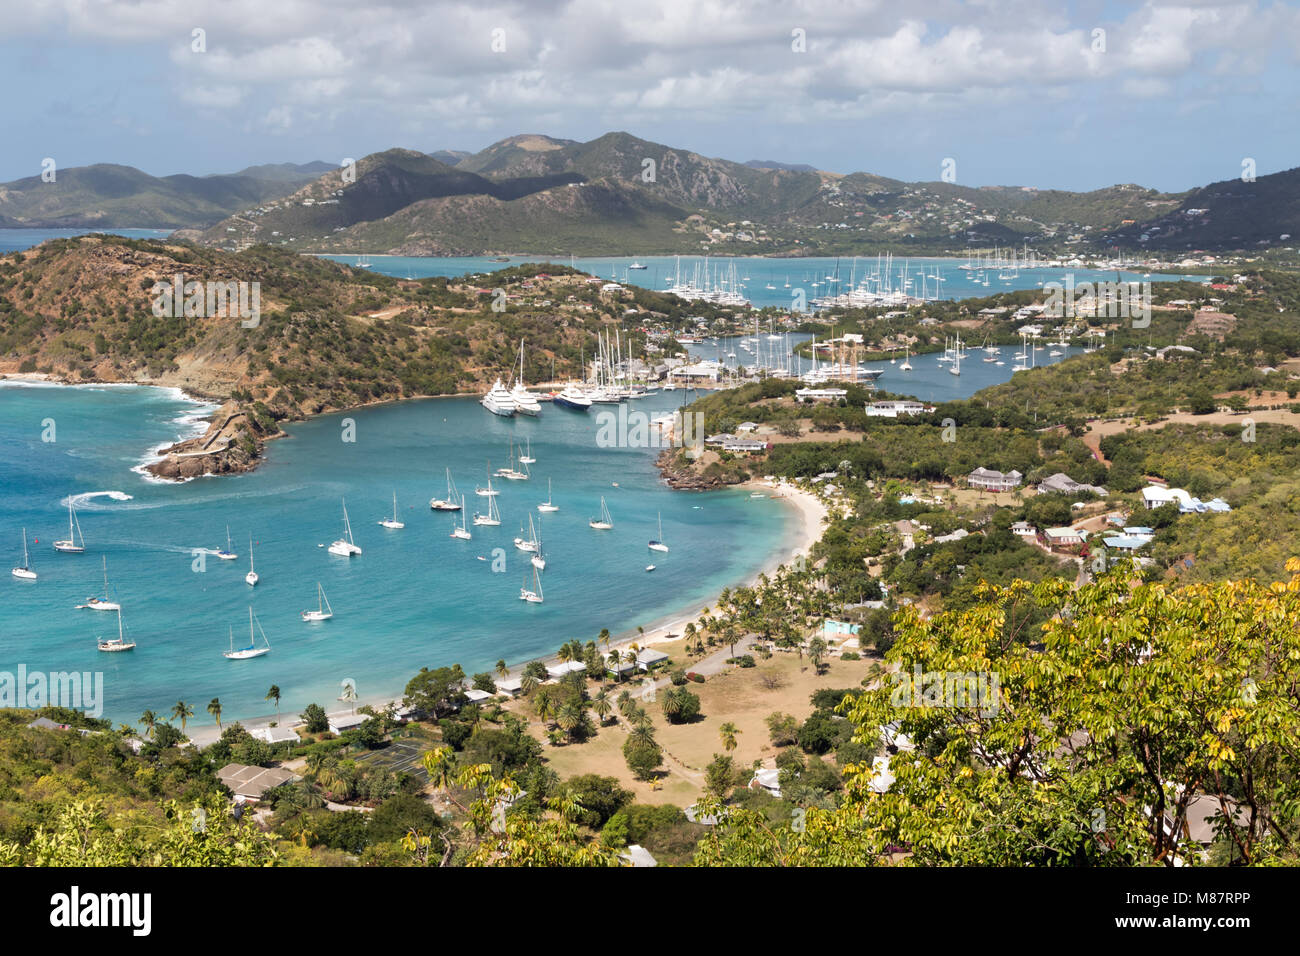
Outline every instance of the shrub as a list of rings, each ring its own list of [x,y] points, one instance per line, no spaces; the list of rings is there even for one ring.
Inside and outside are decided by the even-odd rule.
[[[702,675],[695,672],[691,672],[686,675],[691,682],[701,683],[705,682],[705,677]]]

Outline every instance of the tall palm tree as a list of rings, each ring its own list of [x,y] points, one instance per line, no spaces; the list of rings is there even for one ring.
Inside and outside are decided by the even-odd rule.
[[[609,645],[611,637],[608,628],[602,628],[598,636],[598,640],[607,652],[609,649]]]
[[[611,713],[612,707],[606,692],[602,692],[594,698],[591,704],[591,708],[597,715],[603,724],[610,713]]]
[[[581,723],[581,713],[576,705],[570,704],[562,708],[556,716],[556,726],[572,739],[574,732]]]
[[[621,673],[619,673],[617,669],[622,660],[620,652],[616,650],[612,650],[608,654],[606,661],[615,671],[616,676],[621,680]]]
[[[152,710],[147,709],[142,715],[138,722],[144,726],[146,730],[146,736],[152,737],[154,729],[159,721],[158,717]]]
[[[521,692],[526,696],[530,695],[539,687],[539,682],[536,677],[531,674],[525,674],[521,679]]]
[[[506,677],[509,672],[508,668],[504,659],[500,659],[496,664],[495,669],[496,674],[500,677]]]
[[[216,722],[219,731],[221,731],[221,722],[222,706],[219,698],[213,698],[208,704],[206,708],[207,712],[213,716]]]
[[[557,655],[560,662],[563,663],[567,663],[573,660],[573,652],[571,646],[567,643],[566,643],[560,647]]]
[[[629,734],[629,739],[639,744],[656,743],[653,724],[648,721],[643,721],[634,724]]]
[[[738,746],[737,735],[741,733],[740,729],[732,722],[726,722],[720,726],[719,731],[723,746],[725,751],[729,752],[733,750]]]
[[[277,724],[279,720],[279,708],[281,697],[281,692],[279,686],[273,684],[268,691],[263,700],[273,700],[275,704],[277,720]]]
[[[344,685],[340,699],[344,702],[349,703],[353,714],[355,714],[355,703],[357,699],[357,695],[355,685],[349,681]]]
[[[631,694],[625,689],[618,697],[616,702],[619,712],[626,718],[636,706]]]
[[[180,719],[182,726],[182,731],[184,734],[186,727],[186,722],[189,716],[193,716],[193,711],[191,707],[183,701],[178,701],[173,707],[171,715],[174,719]]]

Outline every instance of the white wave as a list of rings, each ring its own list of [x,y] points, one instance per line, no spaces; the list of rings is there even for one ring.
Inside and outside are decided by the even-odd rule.
[[[65,507],[71,502],[72,506],[86,510],[107,510],[89,504],[95,498],[107,497],[115,501],[133,501],[133,496],[116,490],[82,493],[68,496],[61,500],[60,504]]]

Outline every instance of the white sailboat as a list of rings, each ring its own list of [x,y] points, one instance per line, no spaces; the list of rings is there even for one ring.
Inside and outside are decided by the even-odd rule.
[[[612,530],[613,526],[612,518],[602,495],[601,500],[601,515],[598,519],[594,517],[589,520],[589,527],[596,530]]]
[[[69,511],[69,536],[67,540],[56,541],[52,544],[56,551],[67,553],[83,553],[85,549],[84,542],[72,503],[71,497],[69,497],[68,507]]]
[[[465,524],[466,518],[466,514],[463,508],[458,508],[461,512],[461,521],[460,525],[454,525],[449,537],[465,540],[472,540],[472,535],[467,529]]]
[[[909,360],[910,354],[907,348],[905,346],[905,356],[902,363],[899,367],[900,371],[912,371],[912,366]]]
[[[318,609],[314,611],[310,610],[305,610],[301,612],[301,617],[304,622],[319,622],[327,620],[333,617],[333,612],[327,598],[324,594],[322,585],[318,581]]]
[[[503,467],[496,470],[495,475],[511,481],[523,480],[527,480],[531,477],[525,464],[525,471],[520,471],[515,467],[516,459],[515,451],[511,442],[509,451],[511,462],[510,467]]]
[[[542,513],[551,513],[556,512],[560,509],[552,503],[551,484],[551,479],[548,477],[548,498],[546,502],[538,505],[537,510]]]
[[[540,404],[535,396],[527,390],[524,384],[524,342],[521,338],[519,354],[519,374],[514,385],[509,394],[517,412],[521,414],[534,417],[539,415],[541,410]]]
[[[255,615],[250,605],[249,611],[250,629],[250,642],[247,647],[236,650],[233,646],[233,629],[230,630],[230,651],[222,653],[225,658],[233,660],[244,660],[261,656],[269,652],[271,648],[259,621],[256,622],[257,628],[261,633],[263,646],[257,647],[254,632]]]
[[[530,465],[536,462],[535,458],[531,456],[531,438],[526,438],[526,451],[524,455],[519,456],[519,462],[526,465]]]
[[[259,580],[259,576],[256,572],[254,566],[253,544],[250,534],[250,571],[246,574],[245,579],[249,586],[255,586]]]
[[[475,513],[473,517],[473,523],[477,526],[490,526],[495,527],[501,524],[499,511],[497,507],[495,495],[488,498],[489,505],[487,515]]]
[[[23,561],[21,565],[12,569],[13,576],[25,580],[37,580],[38,574],[30,569],[26,537],[26,532],[24,527],[23,532]]]
[[[346,509],[346,504],[344,499],[343,506],[344,536],[331,544],[328,549],[329,553],[339,556],[350,557],[362,554],[362,549],[354,544],[350,523]]]
[[[663,542],[662,523],[661,512],[658,521],[658,538],[649,541],[648,546],[650,550],[661,552],[669,552],[669,547]]]
[[[956,376],[961,376],[960,363],[963,356],[963,344],[958,336],[955,340],[955,346],[953,360],[953,365],[948,369],[949,373]]]
[[[530,556],[530,561],[537,570],[544,570],[546,566],[546,560],[543,554],[541,535],[541,523],[539,517],[535,536],[536,546],[536,551]],[[530,519],[530,528],[531,526],[531,517]]]
[[[543,595],[539,577],[536,569],[533,570],[533,588],[529,589],[526,585],[527,580],[525,576],[525,586],[521,588],[519,596],[521,600],[531,603],[543,603]]]
[[[486,488],[476,486],[475,491],[476,495],[483,497],[494,497],[500,493],[492,487],[491,477],[490,462],[488,464],[488,478]]]
[[[90,609],[102,611],[120,611],[120,604],[109,600],[109,589],[106,568],[106,555],[102,558],[104,578],[104,598],[90,597],[85,604],[76,606],[79,609]]]
[[[522,525],[521,524],[520,535],[514,539],[514,546],[519,550],[528,553],[537,553],[538,549],[538,544],[536,531],[530,514],[529,519],[530,526],[528,538],[523,537]]]
[[[216,556],[221,560],[235,560],[239,556],[233,550],[231,544],[231,539],[229,526],[227,526],[227,549],[216,551]]]
[[[134,650],[136,646],[135,642],[126,640],[124,636],[120,607],[117,611],[119,631],[118,638],[99,638],[97,642],[97,649],[102,652],[124,652]]]
[[[395,530],[399,530],[404,528],[405,524],[398,519],[397,514],[397,507],[395,491],[393,492],[393,516],[379,521],[378,524],[386,529]]]
[[[459,511],[462,507],[462,501],[458,499],[458,495],[451,477],[449,467],[446,471],[447,483],[447,497],[442,499],[434,498],[430,500],[430,509],[437,511]]]

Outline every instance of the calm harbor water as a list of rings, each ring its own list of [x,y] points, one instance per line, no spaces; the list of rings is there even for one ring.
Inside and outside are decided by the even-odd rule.
[[[598,417],[545,405],[539,419],[493,417],[473,399],[426,400],[376,407],[295,424],[290,438],[270,443],[268,460],[254,473],[174,484],[147,481],[134,469],[150,447],[191,430],[195,405],[169,390],[140,387],[57,387],[0,384],[0,553],[18,565],[25,526],[38,582],[0,581],[0,671],[104,671],[107,717],[133,722],[144,709],[167,710],[180,698],[195,708],[194,724],[211,723],[203,709],[213,696],[222,699],[226,720],[273,712],[264,698],[272,683],[282,688],[282,711],[295,714],[313,700],[334,708],[343,679],[354,679],[361,698],[397,693],[420,667],[461,663],[469,673],[549,653],[569,638],[594,639],[603,626],[618,634],[709,603],[719,590],[749,578],[778,556],[788,557],[798,520],[789,505],[735,491],[700,494],[671,491],[659,481],[654,450],[597,447]],[[508,465],[510,440],[532,447],[532,479],[520,482],[494,480],[502,521],[499,528],[473,527],[471,542],[449,538],[453,516],[430,511],[428,500],[445,492],[447,466],[472,512],[487,508],[473,488],[485,484],[487,468]],[[542,573],[543,605],[519,601],[520,586],[533,580],[531,563],[512,543],[546,496],[549,476],[558,513],[539,516],[547,567]],[[116,635],[116,615],[74,607],[102,591],[101,556],[107,557],[110,586],[136,650],[125,654],[98,653],[95,638]],[[274,650],[258,660],[227,661],[230,628],[237,647],[248,642],[248,606],[253,606]],[[87,549],[83,555],[56,554],[49,544],[66,535],[68,496],[73,496]],[[361,557],[330,556],[324,546],[341,535],[344,497]],[[656,416],[677,407],[681,392],[630,402],[627,411]],[[315,605],[319,581],[337,616],[326,623],[304,624],[298,612]],[[224,548],[228,524],[240,559],[227,562],[205,553],[197,571],[195,549]],[[604,495],[616,526],[607,533],[587,527]],[[394,490],[405,529],[391,532],[376,523],[391,512]],[[245,585],[250,534],[261,583]],[[669,554],[649,552],[661,516]],[[56,423],[56,442],[40,440],[48,418]],[[348,418],[355,422],[355,443],[341,440]]]

